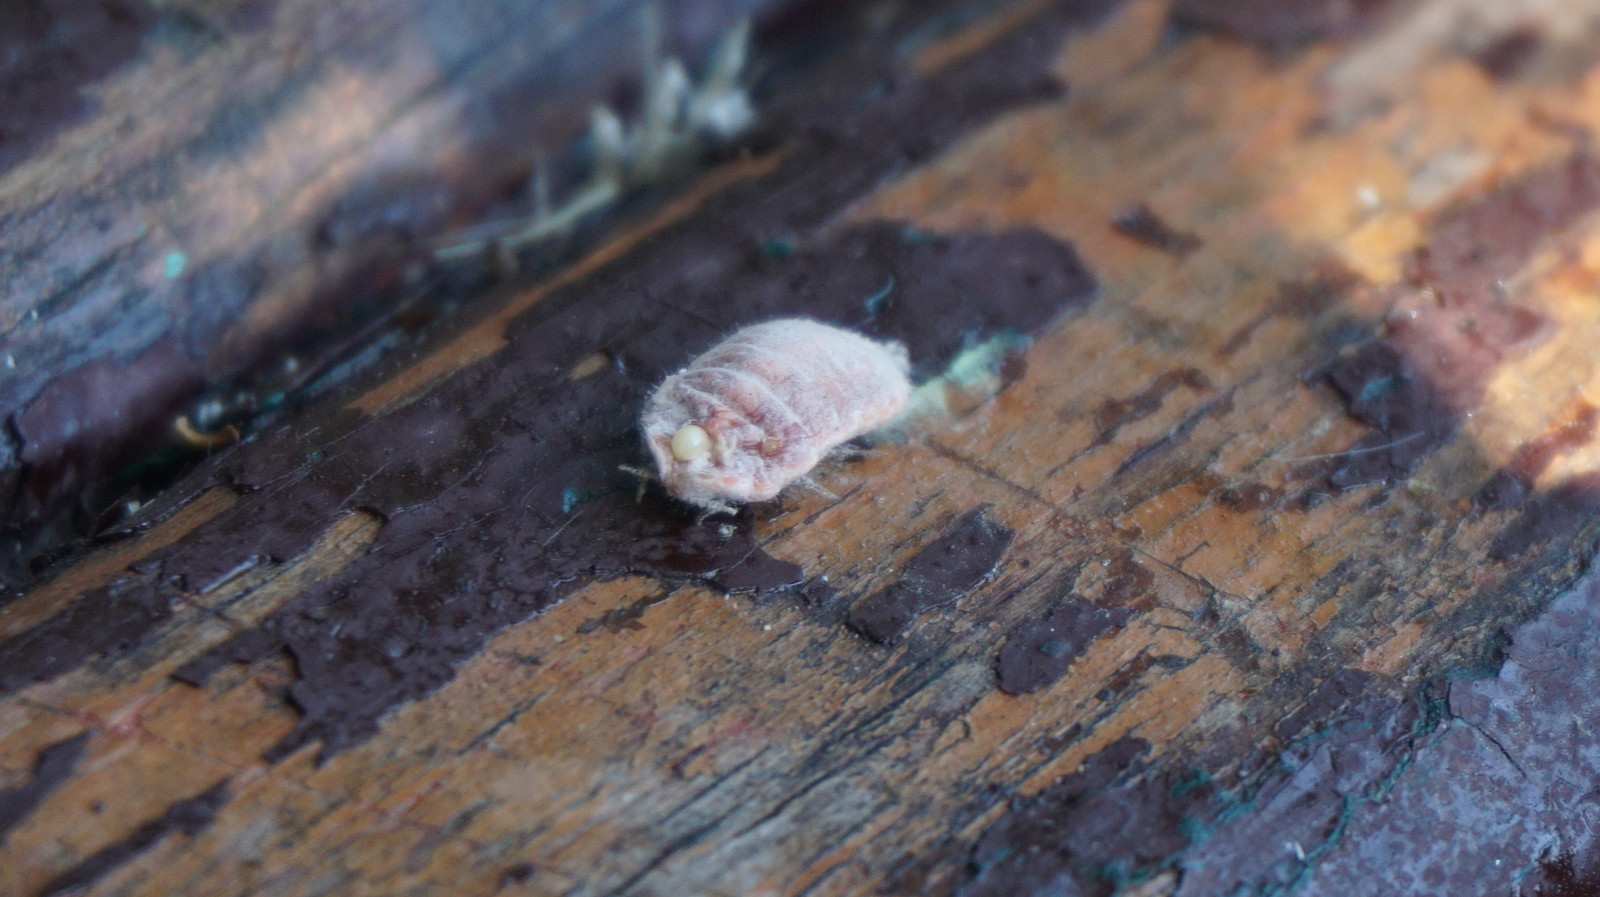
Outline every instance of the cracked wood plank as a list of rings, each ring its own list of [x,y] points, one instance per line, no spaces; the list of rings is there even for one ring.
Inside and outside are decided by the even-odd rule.
[[[635,233],[554,287],[516,295],[490,327],[214,459],[148,514],[174,521],[224,480],[232,498],[120,549],[112,582],[35,596],[0,654],[0,794],[26,793],[29,808],[4,834],[5,886],[28,895],[91,868],[86,893],[1011,894],[1399,893],[1421,887],[1505,893],[1585,876],[1600,759],[1587,744],[1600,590],[1582,576],[1595,540],[1596,259],[1600,257],[1600,170],[1588,138],[1600,121],[1598,22],[1583,4],[1546,3],[1512,17],[1498,4],[1435,0],[1290,20],[1240,18],[1250,3],[1028,4],[929,45],[926,19],[907,24],[898,60],[840,60],[792,87],[797,130],[771,161],[731,168],[654,233]],[[739,320],[804,310],[904,339],[941,400],[899,440],[819,472],[830,497],[801,490],[722,523],[689,515],[610,469],[639,453],[631,417],[654,379]],[[92,602],[143,614],[123,637],[73,645],[70,614]],[[874,642],[847,625],[885,593],[910,622]],[[1499,36],[1539,35],[1514,65],[1482,62]],[[1026,688],[1003,689],[1002,657],[1040,653]],[[867,111],[823,126],[804,109],[841,110],[848,97]],[[927,580],[942,569],[961,582],[955,596]],[[1040,73],[1069,82],[1065,94],[1035,89]],[[959,560],[999,555],[981,576]]]

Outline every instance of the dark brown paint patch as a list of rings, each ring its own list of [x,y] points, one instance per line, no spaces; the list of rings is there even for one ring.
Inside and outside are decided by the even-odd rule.
[[[847,615],[848,625],[867,638],[882,644],[895,644],[920,614],[951,605],[993,575],[1001,559],[1015,537],[1013,531],[990,520],[980,508],[966,514],[941,537],[918,553],[908,562],[901,576],[894,584],[860,601]]]
[[[1479,491],[1475,501],[1480,507],[1497,510],[1520,507],[1527,499],[1535,481],[1555,459],[1587,444],[1594,438],[1600,411],[1588,402],[1580,400],[1542,434],[1517,449],[1513,456]]]
[[[1347,452],[1307,467],[1307,471],[1327,470],[1326,483],[1338,489],[1349,489],[1376,482],[1389,484],[1408,475],[1418,461],[1450,438],[1461,424],[1460,413],[1412,367],[1405,354],[1387,340],[1367,344],[1337,360],[1321,376],[1339,394],[1349,415],[1374,430]]]
[[[43,681],[70,670],[87,657],[98,653],[113,654],[129,650],[156,626],[171,616],[173,604],[186,589],[182,579],[163,577],[160,564],[142,564],[75,602],[53,617],[0,643],[0,691],[13,691],[37,681]],[[225,571],[213,568],[218,575]]]
[[[964,897],[1026,897],[1030,895],[1110,895],[1117,886],[1138,882],[1144,871],[1178,853],[1189,842],[1179,825],[1187,815],[1207,808],[1216,790],[1207,782],[1177,792],[1166,783],[1136,774],[1144,769],[1148,742],[1132,738],[1116,741],[1088,759],[1079,770],[1004,815],[981,836],[970,855],[971,878],[959,892]]]
[[[1412,705],[1381,697],[1363,696],[1271,756],[1215,757],[1214,766],[1231,770],[1216,774],[1202,768],[1160,773],[1141,760],[1147,745],[1137,740],[1118,741],[1086,761],[1082,769],[1033,798],[1019,802],[980,837],[971,854],[972,873],[962,897],[1071,895],[1105,897],[1170,870],[1183,872],[1175,892],[1183,897],[1235,893],[1286,894],[1300,886],[1310,862],[1334,843],[1351,810],[1376,799],[1407,748],[1429,731]]]
[[[1513,633],[1498,674],[1478,679],[1428,679],[1410,696],[1396,696],[1390,680],[1359,670],[1337,670],[1273,728],[1281,749],[1230,757],[1235,736],[1224,730],[1209,737],[1198,767],[1186,773],[1158,771],[1143,764],[1138,742],[1118,742],[1086,761],[1082,771],[1009,809],[973,846],[964,895],[1076,895],[1100,897],[1167,871],[1179,873],[1174,897],[1241,893],[1325,897],[1385,897],[1396,893],[1560,895],[1569,884],[1578,895],[1600,878],[1596,823],[1600,818],[1600,748],[1581,721],[1600,718],[1600,672],[1588,647],[1600,640],[1600,574],[1592,574]]]
[[[1484,196],[1444,212],[1433,225],[1427,243],[1415,254],[1411,279],[1442,294],[1444,304],[1470,309],[1487,316],[1479,321],[1476,330],[1487,341],[1505,341],[1526,326],[1516,308],[1505,303],[1501,283],[1522,269],[1542,242],[1600,206],[1600,160],[1584,151],[1512,182]]]
[[[486,289],[485,277],[431,271],[418,281],[424,252],[413,238],[463,224],[510,178],[526,187],[527,165],[540,148],[580,140],[590,108],[619,81],[636,76],[640,57],[633,29],[614,27],[648,3],[631,0],[573,12],[571,29],[544,28],[558,12],[542,3],[501,7],[497,16],[460,15],[446,21],[396,13],[388,31],[357,26],[376,12],[363,6],[281,5],[275,0],[168,3],[151,0],[19,0],[0,12],[0,89],[13,88],[0,129],[0,166],[33,113],[28,102],[38,93],[73,102],[97,91],[87,78],[129,76],[124,88],[174,95],[172,122],[126,121],[110,108],[93,119],[144,146],[167,145],[166,152],[132,158],[79,189],[42,189],[35,201],[10,203],[0,254],[7,317],[22,321],[0,339],[18,364],[0,377],[0,419],[28,406],[88,364],[125,360],[167,340],[183,345],[208,389],[181,408],[170,408],[163,387],[138,377],[107,381],[99,403],[109,418],[70,412],[64,421],[85,438],[31,467],[28,500],[0,489],[0,586],[22,585],[40,570],[120,519],[123,497],[144,499],[199,462],[201,452],[177,449],[169,428],[182,410],[251,426],[314,391],[320,374],[344,375],[415,339],[418,315],[445,312]],[[207,222],[179,198],[196,159],[236,167],[283,116],[344,71],[388,71],[395,41],[438,51],[430,60],[441,79],[387,112],[404,118],[450,94],[470,95],[450,160],[419,146],[411,158],[400,144],[363,174],[347,194],[295,220],[299,233],[244,233],[231,240],[221,258],[188,262],[174,247]],[[699,0],[688,16],[695,39],[671,47],[684,58],[699,59],[717,31],[780,0]],[[196,88],[188,65],[137,59],[142,47],[197,63],[195,70],[215,73],[223,56],[246,70],[238,83]],[[31,157],[47,165],[60,154],[30,137]],[[146,274],[163,268],[172,274],[151,285]],[[333,32],[351,32],[352,42],[324,39]],[[493,93],[514,94],[514,102],[494,102]],[[509,64],[485,65],[485,52]],[[311,168],[280,175],[311,178]],[[267,28],[271,37],[241,33]]]
[[[1357,284],[1358,280],[1352,272],[1337,270],[1307,280],[1285,283],[1279,289],[1278,294],[1267,308],[1231,334],[1217,349],[1217,357],[1224,359],[1231,357],[1246,346],[1259,328],[1277,316],[1290,317],[1303,320],[1316,318],[1334,306]]]
[[[650,269],[647,263],[628,286],[638,302],[648,302],[659,285],[680,282],[683,271],[662,271],[669,264],[716,266],[732,252],[743,261],[747,245],[796,245],[796,234],[814,234],[848,205],[970,130],[1017,105],[1060,95],[1064,87],[1053,74],[1053,60],[1070,31],[1094,23],[1117,5],[1116,0],[1074,0],[1052,5],[989,46],[929,74],[915,71],[911,57],[884,49],[948,20],[957,2],[917,4],[882,31],[864,37],[831,3],[757,3],[766,13],[788,10],[802,20],[828,19],[822,30],[843,28],[821,63],[817,46],[802,47],[806,65],[783,69],[783,85],[763,111],[763,129],[754,144],[783,143],[786,165],[755,188],[736,190],[738,204],[721,201],[701,217],[694,246]],[[317,234],[306,234],[331,270],[315,320],[300,321],[293,333],[229,331],[238,341],[211,342],[210,337],[249,303],[267,271],[249,258],[218,271],[191,271],[155,309],[192,307],[166,339],[210,347],[205,374],[231,378],[226,390],[212,382],[219,395],[248,392],[243,415],[279,405],[281,390],[300,396],[313,386],[302,378],[286,386],[269,370],[313,335],[362,333],[308,350],[318,358],[304,367],[323,372],[345,359],[355,368],[366,329],[413,295],[397,286],[406,265],[404,229],[440,219],[436,187],[426,178],[412,184],[389,184],[402,193],[394,206],[365,197],[330,207]],[[0,493],[0,564],[10,584],[25,582],[33,561],[46,562],[45,552],[86,534],[90,524],[57,513],[47,531],[17,519],[4,504],[14,492]],[[556,122],[563,113],[544,104],[526,113],[528,90],[515,90],[505,116],[490,116],[472,137],[474,157],[501,171],[508,153],[527,155],[527,116]],[[889,321],[872,321],[881,332],[920,327],[945,328],[938,340],[959,342],[986,325],[951,308],[955,321],[919,320],[922,311],[904,304],[904,279],[885,298]],[[1027,270],[1027,276],[1053,279],[1062,299],[1014,305],[1009,311],[1024,318],[1047,317],[1072,303],[1084,281],[1059,267]],[[117,324],[116,340],[144,346],[168,324],[142,316]],[[126,384],[112,383],[105,402],[141,417],[158,406]],[[471,176],[456,185],[455,213],[482,201],[486,174],[467,164]],[[103,479],[114,470],[106,457],[85,452],[83,480]],[[35,375],[13,389],[12,407],[25,406],[43,385]],[[613,41],[568,48],[610,63],[618,54]],[[944,345],[921,341],[920,371],[946,359]],[[575,89],[556,96],[580,99],[571,127],[581,129],[582,112],[594,99]],[[436,290],[455,300],[484,286],[448,282]],[[556,59],[539,61],[525,83],[542,87]],[[53,367],[68,371],[95,356],[74,349]],[[850,297],[858,306],[884,289],[882,277]],[[797,47],[762,45],[763,58],[790,58]],[[991,314],[993,321],[1026,333],[1036,325]],[[707,221],[720,215],[724,246],[709,238]],[[109,295],[126,287],[110,275],[94,289]],[[987,257],[1000,271],[1033,259]],[[58,508],[80,490],[52,485]],[[866,308],[837,318],[848,325],[874,316]],[[985,286],[980,272],[963,274],[974,291]],[[711,13],[732,18],[731,4],[718,1]],[[789,40],[769,28],[760,28],[761,40]],[[142,422],[169,425],[172,416],[149,415]],[[703,45],[715,36],[708,25],[694,40]],[[359,249],[370,243],[383,248],[376,258]],[[777,306],[788,313],[804,313],[805,306]],[[506,146],[508,128],[517,135],[516,147]],[[681,306],[693,312],[697,298]],[[383,332],[398,339],[398,327]],[[0,482],[12,475],[0,467]]]
[[[1098,433],[1090,447],[1097,447],[1112,443],[1122,427],[1147,417],[1159,409],[1167,396],[1181,386],[1198,391],[1210,391],[1214,386],[1203,372],[1191,367],[1166,370],[1146,387],[1130,397],[1106,399],[1095,409],[1094,418]]]
[[[1134,686],[1153,669],[1173,671],[1185,668],[1189,662],[1186,658],[1175,655],[1141,653],[1132,660],[1119,667],[1105,679],[1103,685],[1095,692],[1095,699],[1108,706],[1113,705],[1131,692]]]
[[[626,630],[639,630],[645,628],[639,621],[649,607],[662,603],[671,593],[666,590],[654,595],[636,600],[606,611],[598,616],[585,621],[576,628],[577,634],[588,634],[598,631],[620,632]]]
[[[1272,733],[1279,740],[1286,743],[1313,731],[1315,727],[1336,716],[1340,711],[1361,699],[1365,693],[1381,683],[1378,677],[1366,671],[1350,668],[1342,668],[1337,670],[1310,693],[1298,708],[1281,719],[1273,726]]]
[[[1528,310],[1496,302],[1488,305],[1453,304],[1440,300],[1437,294],[1424,290],[1400,295],[1382,338],[1341,356],[1327,367],[1321,377],[1342,397],[1348,414],[1374,430],[1346,453],[1329,461],[1328,482],[1336,488],[1351,488],[1373,482],[1392,483],[1407,477],[1418,461],[1455,435],[1466,412],[1476,408],[1495,369],[1512,351],[1529,342],[1538,332],[1543,321]]]
[[[900,305],[883,310],[867,330],[904,341],[919,364],[935,369],[964,342],[1000,329],[1037,328],[1093,295],[1093,282],[1069,247],[1031,231],[932,238],[886,223],[845,231],[780,260],[763,254],[756,241],[734,242],[718,217],[697,230],[681,230],[625,274],[569,291],[511,329],[512,348],[397,412],[369,422],[341,412],[274,431],[217,466],[217,475],[258,493],[181,544],[0,647],[0,687],[12,689],[59,674],[92,654],[126,651],[169,615],[175,595],[225,574],[243,553],[284,560],[298,556],[337,514],[356,506],[385,517],[386,526],[369,554],[249,632],[181,668],[178,678],[199,683],[222,664],[288,651],[300,677],[288,694],[303,714],[301,727],[273,752],[275,758],[318,738],[332,752],[366,738],[389,707],[436,689],[495,632],[528,618],[586,582],[632,574],[699,581],[731,591],[767,592],[805,582],[803,570],[770,557],[754,543],[754,511],[696,522],[694,513],[653,492],[635,505],[636,480],[617,468],[644,463],[635,427],[639,404],[660,377],[740,323],[800,312],[844,324],[859,324],[860,296],[843,285],[896,279]],[[618,362],[577,382],[566,377],[574,363],[603,350]],[[930,566],[928,588],[953,588]],[[258,506],[278,509],[264,522]]]
[[[1174,229],[1155,213],[1148,205],[1141,203],[1118,214],[1112,220],[1112,227],[1119,233],[1149,247],[1183,258],[1199,249],[1203,244],[1199,237],[1189,232]]]
[[[1540,31],[1530,26],[1515,29],[1497,37],[1485,47],[1472,55],[1472,59],[1492,78],[1502,82],[1514,79],[1536,55],[1543,41]]]
[[[1130,608],[1134,610],[1148,610],[1153,606],[1151,592],[1155,579],[1154,575],[1145,565],[1140,563],[1131,551],[1113,550],[1098,564],[1099,576],[1087,575],[1079,578],[1077,585],[1078,589],[1099,587],[1100,591],[1096,603],[1102,606],[1113,608]],[[1094,565],[1090,566],[1090,574],[1094,574]]]
[[[1571,478],[1520,504],[1520,513],[1496,538],[1488,551],[1492,560],[1510,560],[1526,553],[1538,546],[1571,539],[1577,529],[1592,533],[1593,524],[1600,521],[1600,473],[1590,473]]]
[[[1240,775],[1228,774],[1229,788],[1219,788],[1217,801],[1190,825],[1195,839],[1171,864],[1187,871],[1177,893],[1183,897],[1234,892],[1283,895],[1316,891],[1318,865],[1347,846],[1346,833],[1352,820],[1381,807],[1395,778],[1408,770],[1410,757],[1438,731],[1440,710],[1437,700],[1390,697],[1381,681],[1363,682],[1357,694],[1320,695],[1340,708],[1318,718],[1305,717],[1306,726],[1278,752],[1245,757]],[[1358,887],[1351,894],[1394,893]]]
[[[102,849],[49,881],[38,893],[38,897],[49,897],[80,889],[92,884],[116,868],[143,853],[169,834],[180,832],[193,837],[208,826],[230,798],[225,779],[193,798],[171,804],[163,814],[142,824],[125,838]]]
[[[533,878],[537,871],[537,867],[527,862],[520,862],[509,867],[501,874],[500,883],[502,888],[524,884]]]
[[[946,836],[919,853],[903,857],[888,869],[883,882],[873,893],[880,895],[914,895],[918,897],[953,897],[964,880],[964,866],[970,849],[957,838]]]
[[[768,120],[778,132],[799,135],[774,174],[730,189],[608,270],[549,297],[508,328],[508,349],[439,385],[418,401],[372,420],[329,406],[265,432],[194,474],[182,491],[222,480],[247,493],[233,509],[144,563],[143,572],[80,599],[67,611],[0,646],[0,687],[10,690],[51,677],[95,654],[136,646],[170,611],[181,590],[217,579],[245,556],[295,558],[340,514],[361,507],[386,522],[368,554],[281,608],[256,628],[185,666],[179,678],[198,683],[221,664],[287,651],[299,676],[288,695],[303,715],[299,727],[269,753],[275,758],[320,739],[324,757],[366,739],[389,708],[437,689],[492,636],[597,579],[641,575],[761,591],[805,581],[804,571],[766,556],[754,540],[755,510],[697,523],[693,512],[652,491],[635,504],[635,481],[616,468],[645,463],[635,424],[641,400],[664,375],[741,324],[782,315],[809,315],[905,342],[918,372],[938,371],[961,347],[1005,331],[1025,336],[1094,299],[1096,283],[1070,246],[1036,230],[932,236],[892,222],[828,232],[839,211],[891,176],[1013,105],[1060,93],[1050,69],[1066,33],[1101,17],[1111,2],[1061,3],[984,50],[924,78],[876,43],[785,93]],[[940,568],[928,560],[927,587],[953,594],[963,567]],[[567,372],[598,351],[616,362],[576,382]],[[1010,539],[992,527],[969,550],[969,559]],[[895,289],[876,309],[863,305],[892,280]],[[793,252],[762,251],[785,237]]]
[[[1580,857],[1568,850],[1543,860],[1536,871],[1523,881],[1517,892],[1518,897],[1600,897],[1600,864],[1594,856]]]
[[[1495,370],[1506,358],[1530,344],[1548,324],[1541,316],[1506,297],[1504,284],[1525,266],[1542,243],[1600,205],[1600,161],[1583,151],[1438,216],[1428,240],[1408,266],[1413,287],[1392,290],[1393,307],[1377,339],[1344,351],[1312,376],[1334,387],[1352,417],[1374,429],[1348,452],[1323,464],[1328,486],[1343,489],[1371,483],[1393,484],[1408,476],[1418,461],[1455,435],[1466,413],[1477,407]]]
[[[988,335],[1008,332],[1034,334],[1068,310],[1083,306],[1097,294],[1097,282],[1070,246],[1032,228],[1009,231],[996,238],[964,233],[935,237],[900,224],[883,222],[850,229],[816,244],[800,246],[781,257],[685,243],[664,251],[635,276],[643,293],[673,308],[692,309],[705,302],[700,293],[713,289],[727,293],[742,311],[740,320],[755,321],[796,313],[816,315],[877,336],[896,338],[908,346],[915,379],[937,375],[957,353]],[[961,292],[975,300],[930,308],[926,296]],[[892,297],[872,312],[861,302],[892,281]]]
[[[1063,608],[1042,618],[1024,621],[1009,633],[996,661],[999,688],[1009,694],[1023,694],[1037,691],[1057,681],[1092,642],[1109,631],[1125,626],[1133,612],[1127,608],[1105,609],[1081,600],[1072,600]]]
[[[489,437],[492,456],[454,499],[393,514],[373,552],[352,564],[337,580],[312,591],[249,632],[179,669],[177,679],[198,683],[227,662],[249,662],[279,650],[293,657],[298,678],[287,694],[303,715],[299,728],[267,755],[277,759],[319,738],[328,754],[367,738],[390,705],[426,694],[452,677],[455,666],[473,655],[492,634],[531,616],[589,581],[633,575],[714,583],[733,577],[752,590],[782,588],[806,578],[798,567],[772,559],[754,543],[755,512],[747,508],[733,518],[697,519],[696,513],[652,492],[635,505],[631,479],[614,471],[635,440],[626,428],[599,434],[592,456],[581,452],[554,463],[541,456],[542,440],[508,421],[508,429]],[[635,626],[649,601],[617,609],[582,631]],[[604,493],[565,513],[562,482],[584,482],[584,493]],[[602,403],[604,388],[627,388],[598,375],[578,409],[586,413]]]
[[[1221,32],[1236,38],[1254,43],[1276,52],[1282,52],[1310,42],[1350,37],[1370,28],[1388,9],[1405,4],[1394,0],[1296,0],[1290,3],[1279,0],[1179,0],[1172,9],[1175,22]]]
[[[1159,456],[1186,441],[1195,428],[1207,418],[1224,417],[1232,412],[1234,390],[1230,388],[1219,395],[1197,406],[1164,435],[1139,446],[1119,465],[1113,476],[1121,476],[1136,468],[1149,458]]]
[[[69,777],[82,757],[90,733],[84,732],[47,746],[36,757],[31,775],[28,780],[12,788],[0,791],[0,844],[4,843],[6,834],[29,814],[52,792]]]

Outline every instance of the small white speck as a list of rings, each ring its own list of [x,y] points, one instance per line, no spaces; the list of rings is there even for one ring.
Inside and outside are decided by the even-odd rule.
[[[1305,852],[1298,841],[1286,841],[1285,845],[1295,856],[1298,861],[1304,862],[1306,858]]]
[[[15,356],[11,354],[7,354],[5,357],[5,366],[9,369],[16,369],[16,361]]]
[[[774,628],[772,624],[768,623],[769,624],[763,624],[762,629],[769,632]]]
[[[558,634],[554,635],[552,640],[556,643],[563,643],[565,640],[565,636]]]
[[[1357,198],[1366,208],[1371,209],[1377,208],[1381,205],[1382,201],[1381,197],[1373,186],[1369,185],[1362,185],[1357,190]]]
[[[28,316],[30,320],[35,321],[39,319],[39,314],[37,309],[31,309]]]

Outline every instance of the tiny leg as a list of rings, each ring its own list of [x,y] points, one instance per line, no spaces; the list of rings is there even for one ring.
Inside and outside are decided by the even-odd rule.
[[[647,488],[652,481],[658,481],[656,474],[649,470],[628,465],[619,465],[617,469],[638,478],[638,483],[635,500],[636,505],[641,503]]]

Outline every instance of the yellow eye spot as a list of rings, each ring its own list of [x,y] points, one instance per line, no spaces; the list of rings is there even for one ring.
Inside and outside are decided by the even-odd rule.
[[[677,430],[671,441],[671,452],[678,461],[691,461],[702,457],[709,453],[711,446],[709,434],[701,427],[695,424],[687,424]]]

